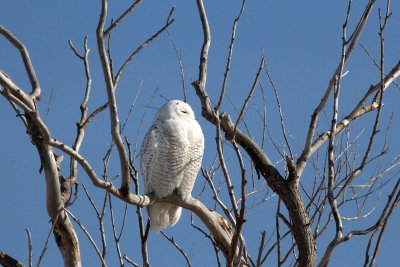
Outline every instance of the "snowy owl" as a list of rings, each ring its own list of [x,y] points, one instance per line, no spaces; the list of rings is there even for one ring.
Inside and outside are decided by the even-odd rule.
[[[185,199],[191,196],[191,192],[198,172],[201,164],[204,146],[204,137],[200,126],[195,118],[193,110],[187,103],[178,100],[174,100],[167,103],[160,108],[156,114],[152,125],[144,138],[140,154],[140,167],[142,176],[144,180],[146,194],[154,193],[156,199],[165,197],[174,193]],[[151,229],[159,231],[177,223],[181,215],[182,208],[172,204],[164,203],[155,203],[149,206],[148,211],[150,219]]]

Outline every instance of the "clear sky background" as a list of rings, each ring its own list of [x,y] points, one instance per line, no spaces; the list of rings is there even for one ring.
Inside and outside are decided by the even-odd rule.
[[[273,79],[279,92],[290,142],[296,153],[301,153],[311,114],[318,103],[340,59],[342,26],[348,1],[247,1],[246,8],[238,26],[228,90],[229,100],[225,99],[222,109],[236,117],[232,104],[240,108],[254,80],[261,57],[264,53]],[[195,0],[164,1],[146,1],[113,33],[111,43],[113,59],[116,67],[139,45],[164,25],[171,7],[175,5],[174,22],[168,30],[170,37],[165,32],[141,52],[124,72],[117,93],[121,121],[125,119],[136,96],[136,103],[123,135],[139,147],[144,134],[150,125],[156,109],[146,109],[157,90],[150,107],[158,107],[168,100],[183,98],[178,61],[171,38],[182,55],[189,104],[193,107],[205,134],[206,146],[203,167],[210,168],[215,158],[214,128],[200,116],[199,102],[190,83],[198,77],[198,64],[203,35]],[[0,23],[16,35],[28,48],[42,88],[40,107],[42,117],[47,123],[53,137],[67,144],[73,143],[85,86],[85,78],[82,64],[69,48],[68,39],[73,42],[78,51],[83,51],[83,39],[87,34],[90,50],[90,65],[93,81],[89,112],[106,102],[106,94],[97,52],[95,36],[100,10],[100,1],[69,1],[19,0],[1,2]],[[34,262],[37,262],[51,225],[45,207],[45,186],[43,174],[39,174],[39,158],[22,125],[6,100],[0,99],[1,122],[0,133],[0,201],[2,209],[0,224],[0,249],[27,264],[28,247],[25,227],[31,230],[33,242]],[[212,37],[209,59],[207,91],[216,103],[222,83],[233,20],[240,10],[241,0],[205,1]],[[339,116],[346,115],[369,86],[379,81],[379,72],[362,48],[358,45],[345,70],[349,72],[343,80],[342,95]],[[207,240],[190,226],[190,213],[185,211],[180,222],[165,232],[189,253],[194,266],[214,266],[214,253]],[[244,231],[251,256],[256,257],[262,229],[274,240],[273,228],[275,223],[276,199],[270,189],[252,201],[272,196],[271,200],[250,210]],[[392,85],[387,91],[377,150],[384,143],[386,127],[392,115],[390,132],[387,136],[389,151],[380,164],[374,165],[361,179],[365,179],[399,153],[400,131],[399,105],[400,90]],[[100,175],[103,169],[102,159],[111,143],[107,110],[95,119],[88,128],[81,152]],[[185,266],[184,258],[159,234],[151,233],[149,240],[150,263],[154,266]],[[29,91],[30,86],[18,53],[4,38],[0,38],[0,66],[20,87]],[[390,8],[393,13],[386,31],[386,71],[390,70],[400,58],[400,2],[394,0]],[[400,216],[397,210],[389,224],[376,266],[393,266],[397,263],[396,256],[400,250],[399,231]],[[331,266],[359,266],[363,263],[367,237],[356,237],[335,250]],[[134,260],[141,263],[135,207],[129,207],[126,229],[120,249]],[[384,10],[386,1],[378,1],[359,41],[379,60],[378,7]],[[92,233],[96,242],[100,242],[95,214],[80,186],[78,199],[70,209]],[[273,140],[283,145],[278,115],[272,89],[264,73],[261,80],[265,93],[268,114],[267,121]],[[262,124],[256,108],[262,108],[262,94],[258,87],[251,106],[244,117],[255,141],[262,141]],[[76,226],[80,241],[83,266],[96,266],[100,264],[94,250],[80,229]],[[386,201],[388,192],[399,177],[398,166],[386,175],[383,181],[391,180],[383,189],[379,200],[377,195],[369,201],[367,211],[376,205],[377,201]],[[351,134],[353,138],[367,128],[359,143],[361,153],[370,133],[368,124],[375,116],[371,114],[354,124]],[[42,266],[62,266],[62,260],[52,237]],[[79,182],[87,186],[96,203],[100,206],[104,195],[103,191],[92,186],[88,177],[80,170]],[[130,1],[109,1],[109,20],[117,17],[130,5]],[[354,29],[367,1],[355,0],[348,30]],[[376,212],[360,222],[345,222],[345,231],[368,226],[380,215]],[[113,241],[109,234],[107,263],[111,266],[118,266]],[[330,229],[317,245],[319,258],[334,232]],[[264,149],[275,163],[280,158],[267,138]],[[119,226],[124,204],[119,200],[112,198]],[[114,153],[109,168],[109,177],[118,175],[118,165]],[[312,185],[313,171],[310,165],[302,179],[305,185]],[[200,198],[209,207],[215,206],[209,191]],[[197,195],[202,189],[205,179],[199,176],[193,194]],[[330,119],[322,115],[319,132],[327,129]],[[354,206],[343,211],[343,216],[355,216]],[[63,162],[63,172],[68,173],[68,158]],[[276,266],[275,254],[266,266]],[[236,159],[232,156],[232,176],[236,176],[234,165]],[[110,221],[106,219],[107,232],[111,234]],[[196,218],[196,225],[203,225]]]

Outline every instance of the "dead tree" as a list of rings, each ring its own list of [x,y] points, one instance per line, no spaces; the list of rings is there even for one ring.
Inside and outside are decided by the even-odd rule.
[[[386,1],[384,12],[379,9],[380,62],[373,61],[381,77],[368,88],[361,88],[356,105],[342,116],[343,112],[340,108],[342,81],[346,75],[345,67],[356,48],[375,4],[375,0],[369,0],[355,28],[349,31],[349,19],[352,15],[352,1],[350,0],[342,29],[341,54],[338,64],[312,114],[305,139],[300,142],[301,147],[296,151],[287,133],[283,112],[277,89],[267,66],[268,51],[261,57],[246,98],[235,114],[225,111],[225,101],[229,100],[228,87],[237,29],[242,15],[245,11],[246,1],[242,1],[237,15],[233,20],[232,29],[222,84],[217,99],[210,98],[209,91],[215,92],[217,85],[207,83],[207,74],[209,51],[211,45],[212,27],[208,22],[207,9],[202,0],[196,0],[198,16],[202,26],[203,41],[200,53],[198,77],[192,84],[202,109],[202,115],[215,129],[215,160],[211,166],[203,166],[202,172],[204,188],[213,196],[214,207],[206,206],[199,196],[184,201],[174,194],[158,201],[140,193],[139,179],[129,140],[123,137],[118,101],[116,94],[120,80],[126,68],[145,47],[174,24],[174,6],[167,15],[165,23],[126,58],[118,69],[114,67],[110,42],[112,33],[143,2],[136,0],[116,19],[107,27],[108,1],[102,0],[100,15],[96,32],[96,41],[107,98],[106,102],[89,113],[88,104],[91,94],[92,79],[90,71],[88,37],[84,39],[83,54],[70,42],[71,50],[83,62],[86,78],[85,95],[80,106],[81,116],[77,126],[74,144],[70,146],[54,137],[45,122],[37,104],[43,93],[27,49],[21,41],[4,27],[0,25],[0,34],[20,53],[31,88],[22,88],[4,71],[0,69],[0,93],[9,103],[25,127],[31,142],[36,147],[45,179],[47,211],[52,223],[51,228],[65,266],[81,266],[81,252],[77,234],[71,219],[81,228],[94,247],[102,265],[106,267],[107,241],[104,219],[106,209],[109,205],[113,237],[121,267],[126,262],[135,266],[140,266],[121,251],[120,242],[124,226],[118,234],[115,225],[112,198],[137,207],[138,231],[143,266],[151,266],[146,244],[150,229],[141,209],[155,201],[173,203],[191,211],[204,223],[206,230],[192,223],[193,231],[198,231],[208,239],[215,252],[217,265],[221,265],[219,254],[224,256],[227,266],[261,266],[268,261],[272,251],[276,251],[278,267],[284,264],[299,266],[328,266],[336,247],[358,235],[369,235],[365,258],[365,265],[374,265],[382,238],[389,221],[400,200],[399,177],[383,180],[387,172],[400,164],[400,158],[396,157],[374,174],[366,174],[366,169],[387,153],[387,144],[376,154],[377,135],[381,127],[380,117],[384,111],[385,92],[400,74],[400,62],[393,66],[385,67],[385,30],[391,18],[390,1]],[[257,89],[264,96],[265,80],[274,94],[279,115],[283,145],[278,145],[270,140],[282,160],[279,164],[273,163],[269,156],[274,152],[264,148],[265,134],[268,130],[265,99],[261,100],[263,112],[259,112],[263,137],[262,142],[255,141],[245,123],[245,113],[252,107],[255,114],[258,107],[252,101]],[[95,203],[85,186],[84,191],[98,219],[101,236],[101,248],[96,243],[89,232],[67,207],[73,204],[72,197],[74,188],[78,183],[78,165],[82,168],[96,189],[105,191],[103,203]],[[80,152],[86,128],[96,116],[108,110],[110,128],[111,146],[103,160],[104,168],[102,176]],[[276,199],[275,230],[268,236],[276,238],[267,249],[265,229],[261,234],[259,248],[256,252],[248,250],[243,228],[247,220],[247,213],[250,208],[249,201],[253,200],[253,206],[266,205],[270,199]],[[365,202],[392,180],[396,180],[381,210],[373,212],[381,215],[365,229],[345,228],[343,221],[362,219],[371,213],[365,213]],[[350,138],[351,126],[357,119],[368,116],[370,120],[368,126],[370,131],[365,148],[361,152],[353,149],[353,144],[359,140]],[[111,152],[114,147],[117,153],[119,172],[117,179],[109,179],[107,173]],[[342,209],[353,202],[358,208],[357,216],[350,218],[341,215]],[[22,264],[1,251],[0,264],[7,266],[18,266]],[[163,233],[165,237],[183,256],[190,267],[190,258],[174,239]],[[184,96],[186,101],[186,90],[181,56],[177,47],[171,39],[179,60]],[[334,230],[334,236],[328,236],[329,242],[317,248],[317,243],[330,227]],[[60,172],[63,157],[69,157],[69,177],[64,177]],[[253,197],[265,194],[270,189],[274,192],[254,205]],[[330,122],[327,127],[321,126],[321,114],[326,114]],[[234,172],[226,159],[228,155],[237,160]],[[371,177],[357,184],[358,178],[363,175]],[[306,176],[315,173],[313,182]],[[317,263],[317,253],[321,254],[321,260]]]

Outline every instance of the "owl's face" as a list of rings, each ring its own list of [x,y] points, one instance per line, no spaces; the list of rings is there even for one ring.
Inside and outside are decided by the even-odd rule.
[[[155,120],[165,120],[171,118],[178,118],[186,120],[195,120],[195,116],[193,111],[191,107],[186,103],[182,101],[178,100],[172,100],[160,108],[155,117]]]

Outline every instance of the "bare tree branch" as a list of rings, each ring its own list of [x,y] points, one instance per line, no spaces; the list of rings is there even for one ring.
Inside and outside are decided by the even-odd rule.
[[[323,97],[322,98],[320,104],[316,108],[313,114],[311,119],[305,144],[302,154],[298,160],[296,161],[299,166],[298,170],[298,174],[300,177],[308,160],[311,155],[311,150],[312,140],[315,132],[318,119],[319,115],[325,107],[329,97],[334,87],[334,83],[336,78],[340,75],[341,71],[352,53],[354,48],[357,43],[362,32],[373,7],[375,0],[369,0],[365,8],[364,12],[359,21],[357,26],[349,39],[344,41],[349,44],[345,52],[345,56],[343,60],[341,60],[336,70],[331,79]],[[350,12],[350,1],[347,13],[347,17],[349,16]]]
[[[0,25],[0,34],[4,36],[20,53],[23,61],[25,69],[30,81],[32,88],[32,90],[30,94],[29,94],[32,99],[37,100],[38,100],[41,93],[41,90],[40,85],[38,80],[32,63],[29,55],[28,51],[22,42],[19,41],[17,37],[7,30],[7,29]]]
[[[336,135],[345,129],[351,122],[367,113],[377,109],[379,106],[379,104],[375,102],[367,106],[363,106],[366,102],[372,95],[376,91],[381,87],[380,81],[377,85],[372,85],[362,98],[354,109],[343,119],[337,124],[336,131],[332,134]],[[393,68],[389,74],[384,78],[384,89],[386,89],[396,78],[400,76],[400,60]],[[313,154],[328,138],[330,134],[330,131],[327,131],[322,134],[313,142],[309,151],[309,155]],[[300,164],[298,168],[303,168],[299,174],[301,174],[304,169],[305,165]],[[297,163],[300,161],[298,159]]]
[[[74,47],[71,41],[69,41],[70,46],[76,56],[82,60],[84,64],[85,73],[86,77],[86,86],[85,95],[80,107],[81,112],[81,116],[80,120],[77,124],[77,135],[74,143],[72,147],[75,151],[79,152],[84,136],[84,130],[86,125],[88,125],[83,123],[87,120],[87,107],[90,95],[91,85],[92,81],[90,73],[89,62],[88,58],[90,50],[88,47],[88,37],[86,36],[84,40],[84,56],[80,55]],[[75,183],[77,178],[77,162],[71,156],[70,167],[70,175],[69,180],[71,185]]]
[[[33,265],[32,245],[32,241],[31,234],[28,228],[24,229],[26,230],[28,239],[28,258],[29,266],[32,267]]]
[[[216,128],[216,138],[218,158],[219,158],[221,167],[225,181],[230,200],[235,218],[238,218],[239,215],[238,210],[236,198],[234,192],[234,188],[232,184],[228,169],[225,162],[223,149],[222,142],[220,135],[220,131],[219,127],[219,123]]]
[[[49,239],[50,241],[50,236],[52,232],[54,232],[55,225],[58,219],[58,215],[53,222],[52,220],[52,226],[48,233],[46,240],[41,253],[38,260],[36,267],[39,267],[43,258],[47,250]]]
[[[20,107],[26,112],[33,112],[36,108],[34,102],[31,97],[22,90],[9,78],[5,72],[0,69],[0,83],[4,88],[6,90],[1,90],[1,94],[5,97],[9,99]]]
[[[116,74],[114,84],[117,85],[122,74],[122,73],[127,66],[142,49],[144,48],[152,41],[156,38],[171,25],[174,21],[174,19],[170,19],[171,16],[174,9],[174,7],[173,7],[170,12],[168,19],[165,25],[152,36],[143,43],[133,52],[131,54],[125,61],[120,68]]]
[[[386,0],[386,11],[378,10],[380,46],[380,63],[372,59],[381,77],[369,87],[364,87],[354,105],[341,107],[342,78],[347,74],[344,69],[363,31],[376,0],[368,0],[356,26],[347,38],[347,29],[352,12],[352,0],[348,2],[342,36],[340,60],[321,98],[313,111],[304,144],[299,145],[294,136],[287,136],[281,103],[263,55],[255,77],[246,77],[253,82],[241,108],[235,105],[232,97],[227,94],[238,24],[244,12],[246,0],[242,0],[240,9],[233,21],[226,58],[222,85],[219,92],[210,83],[206,89],[211,32],[203,0],[196,0],[203,38],[200,54],[198,79],[192,82],[202,108],[202,116],[215,127],[215,147],[211,166],[202,167],[202,189],[197,198],[182,199],[176,194],[160,199],[141,194],[138,171],[135,165],[137,158],[137,144],[147,107],[137,127],[133,153],[128,138],[122,136],[128,120],[132,116],[140,88],[124,120],[120,122],[116,92],[122,74],[138,53],[166,30],[179,60],[180,74],[185,102],[187,97],[181,55],[167,30],[173,22],[174,6],[158,30],[123,59],[120,68],[114,69],[111,45],[111,34],[143,1],[133,0],[107,28],[109,0],[101,0],[102,6],[96,32],[98,54],[107,95],[106,103],[88,112],[92,80],[89,65],[88,38],[84,39],[82,51],[69,42],[73,54],[82,61],[86,78],[85,92],[80,105],[80,118],[77,125],[74,143],[70,145],[56,139],[39,113],[37,102],[40,96],[40,86],[27,50],[21,42],[5,28],[0,25],[0,33],[21,55],[32,89],[31,93],[9,77],[5,71],[0,70],[0,95],[4,97],[25,126],[31,142],[37,149],[45,179],[47,210],[53,224],[36,266],[42,263],[52,232],[66,267],[81,266],[80,246],[71,218],[75,220],[93,245],[103,265],[106,266],[105,256],[109,254],[106,242],[105,214],[109,204],[112,234],[120,267],[126,265],[149,267],[148,241],[150,225],[141,208],[154,203],[168,203],[188,209],[204,223],[205,227],[196,226],[191,216],[193,230],[198,231],[210,241],[209,246],[214,250],[216,265],[221,266],[221,251],[228,266],[263,266],[274,252],[277,266],[289,265],[305,267],[315,267],[317,257],[316,240],[321,244],[318,266],[328,266],[336,247],[356,236],[367,236],[364,267],[375,265],[390,220],[400,201],[400,181],[398,177],[399,155],[382,164],[392,154],[388,135],[381,137],[378,133],[385,118],[383,97],[386,90],[400,75],[400,61],[389,67],[385,66],[385,30],[390,21],[390,0]],[[98,247],[86,229],[67,209],[72,190],[71,186],[75,184],[75,200],[78,196],[78,167],[88,176],[94,186],[104,190],[104,196],[97,205],[84,185],[84,191],[97,216],[102,248]],[[103,159],[103,173],[98,173],[94,164],[81,151],[86,127],[101,112],[108,108],[109,112],[111,145]],[[259,246],[248,252],[244,228],[249,215],[276,194],[279,199],[274,221],[268,221],[273,227],[267,241],[262,224]],[[125,255],[120,243],[127,233],[128,204],[135,205],[138,227],[134,242],[140,242],[142,263],[138,264]],[[275,125],[267,126],[267,104],[262,83],[269,81],[272,87],[279,113],[282,140],[276,140],[269,132]],[[250,103],[255,110],[261,132],[254,133],[244,118]],[[361,117],[369,118],[367,129],[353,135],[352,122]],[[111,195],[126,203],[120,223],[117,219]],[[66,155],[70,156],[69,177],[65,179],[61,172],[61,158]],[[353,221],[368,217],[369,225],[361,229],[342,220]],[[172,238],[165,236],[185,257],[187,264],[191,266],[190,258]],[[117,149],[117,173],[111,174],[114,144]],[[223,111],[224,98],[230,102],[234,111],[233,116]],[[32,241],[28,229],[29,266],[32,266]],[[321,114],[330,125],[325,129],[317,129],[322,125]],[[257,84],[261,88],[262,99],[255,99]],[[268,80],[259,80],[265,67]],[[301,154],[297,159],[293,145],[293,140]],[[200,199],[211,195],[213,199],[205,200],[209,208]],[[270,136],[270,144],[265,146],[265,134]],[[272,156],[271,143],[278,153]],[[303,173],[312,179],[300,180]],[[312,169],[304,172],[309,161]],[[217,97],[216,106],[210,97]],[[63,155],[58,156],[55,150],[61,150]],[[131,180],[135,186],[131,193]],[[390,192],[387,201],[383,196]],[[238,162],[230,162],[236,156]],[[220,208],[224,217],[217,213]],[[372,219],[375,212],[379,218]],[[374,111],[372,117],[366,115]],[[3,259],[0,251],[0,264]]]
[[[181,81],[183,93],[183,96],[184,102],[187,102],[187,92],[185,79],[185,75],[182,61],[182,55],[180,51],[178,49],[172,37],[168,31],[167,29],[167,31],[168,37],[175,51],[176,55],[178,59],[179,68]]]
[[[270,74],[270,72],[267,66],[267,64],[265,60],[264,59],[264,63],[267,76],[270,83],[273,89],[277,104],[280,117],[281,126],[282,134],[285,140],[285,142],[290,154],[290,156],[293,160],[294,157],[290,144],[289,144],[286,132],[282,110],[281,104],[279,99],[278,90],[277,90]]]
[[[240,237],[241,237],[241,233],[243,226],[245,222],[244,216],[246,207],[246,198],[245,185],[247,184],[246,171],[242,157],[239,149],[236,143],[233,140],[232,144],[237,155],[241,172],[241,206],[239,212],[238,210],[237,218],[235,226],[235,232],[234,232],[230,246],[230,251],[227,260],[227,266],[231,266],[233,267],[237,244]],[[243,244],[243,239],[242,242]]]
[[[111,222],[114,241],[117,253],[120,266],[123,266],[123,260],[119,242],[120,240],[120,239],[117,235],[117,233],[114,216],[114,212],[112,204],[111,196],[108,197],[108,198],[110,214],[110,218]],[[123,228],[123,227],[122,225],[121,232],[122,234]],[[125,216],[124,215],[123,221],[125,220]],[[125,209],[126,211],[126,208]]]
[[[198,8],[203,27],[204,41],[201,52],[199,68],[199,79],[191,84],[195,89],[200,101],[202,105],[202,116],[215,125],[220,124],[228,140],[233,140],[243,147],[251,158],[256,168],[265,178],[271,188],[281,196],[292,218],[295,231],[294,234],[300,252],[299,264],[302,266],[313,266],[315,261],[316,255],[315,246],[308,219],[308,214],[302,202],[300,192],[296,186],[298,178],[293,177],[293,183],[288,184],[285,180],[273,166],[270,160],[258,145],[247,135],[243,133],[240,129],[236,129],[228,114],[224,113],[219,116],[216,115],[211,107],[211,103],[205,88],[208,51],[210,43],[210,34],[209,27],[203,3],[201,0],[197,0]]]
[[[105,194],[103,204],[102,211],[100,212],[97,208],[95,204],[89,194],[89,193],[84,184],[82,184],[85,193],[89,201],[96,213],[99,224],[100,231],[102,244],[102,258],[105,259],[107,247],[106,245],[106,241],[104,225],[104,218],[106,207],[107,200],[109,196],[109,194],[107,193]]]
[[[236,122],[235,125],[233,134],[235,135],[236,130],[243,116],[249,101],[251,101],[250,100],[259,81],[260,76],[262,71],[265,64],[265,58],[262,58],[260,65],[251,89],[243,105]]]
[[[100,17],[96,32],[97,39],[98,51],[101,62],[108,98],[108,102],[110,114],[111,129],[111,133],[112,139],[115,144],[117,148],[119,157],[121,172],[121,184],[120,188],[122,195],[129,195],[130,189],[130,182],[129,169],[128,158],[127,154],[122,138],[120,134],[120,126],[118,114],[117,103],[115,93],[116,85],[112,76],[109,60],[107,54],[105,47],[105,40],[107,36],[104,32],[104,27],[106,19],[108,6],[107,0],[102,0],[102,5]]]
[[[111,34],[112,31],[126,18],[141,4],[142,0],[137,0],[117,19],[104,31],[104,36],[106,37]]]
[[[64,208],[64,209],[68,214],[78,225],[85,234],[94,248],[101,262],[103,267],[105,267],[107,266],[102,255],[95,242],[88,231],[81,223],[78,218],[77,218],[68,210]]]
[[[259,245],[257,260],[256,265],[257,267],[261,267],[261,258],[263,251],[265,247],[265,239],[266,233],[264,230],[262,233],[261,231],[261,236],[260,247]]]
[[[7,267],[25,267],[24,265],[17,260],[13,258],[4,252],[2,251],[0,251],[0,265]]]
[[[101,180],[97,175],[86,159],[81,156],[81,155],[71,148],[60,142],[54,139],[49,141],[49,145],[53,146],[58,149],[59,149],[75,159],[79,163],[91,180],[93,184],[97,187],[105,189],[115,196],[128,203],[141,206],[147,206],[152,202],[148,196],[141,196],[129,193],[130,194],[126,195],[119,189],[113,186],[111,182]]]
[[[219,99],[217,104],[214,111],[218,112],[222,104],[222,102],[224,98],[228,76],[230,69],[232,56],[233,52],[233,48],[235,40],[236,31],[237,25],[241,17],[244,10],[246,0],[242,0],[242,4],[239,13],[236,18],[235,18],[233,23],[232,30],[231,39],[229,47],[229,54],[228,54],[226,66],[224,74],[224,78],[223,82]]]
[[[140,267],[141,266],[130,259],[129,258],[125,253],[123,256],[123,257],[127,262],[136,267]]]
[[[149,221],[145,227],[142,210],[140,206],[136,206],[136,212],[138,216],[139,230],[140,233],[141,249],[142,258],[144,267],[148,267],[150,266],[149,262],[147,246],[147,240],[149,232],[149,226],[150,228]],[[128,146],[129,155],[129,159],[131,170],[131,176],[133,180],[135,187],[135,194],[139,195],[139,181],[137,173],[139,173],[138,172],[134,166],[134,160],[132,157],[131,144],[127,139],[126,137],[126,142]]]
[[[177,250],[183,255],[189,267],[193,266],[192,265],[188,256],[182,248],[174,241],[173,236],[172,238],[167,235],[162,231],[160,231],[163,236],[171,243],[172,243]]]

